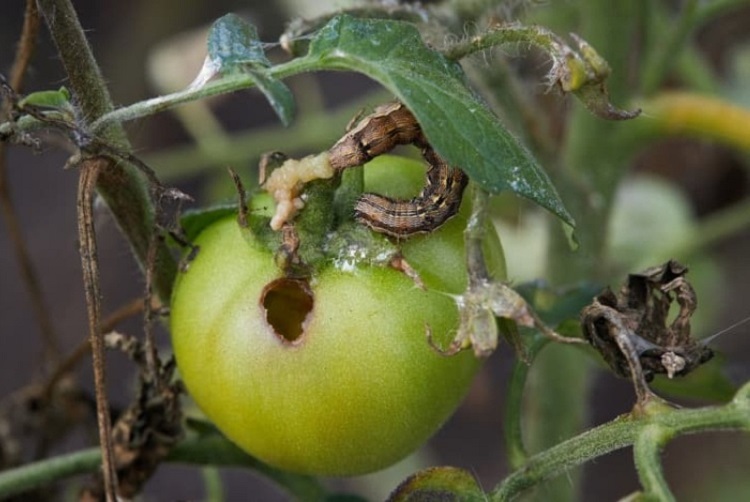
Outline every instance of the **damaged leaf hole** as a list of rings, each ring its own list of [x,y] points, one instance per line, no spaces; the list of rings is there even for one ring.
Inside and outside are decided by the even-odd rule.
[[[260,304],[264,311],[266,321],[281,342],[287,344],[300,344],[304,338],[305,329],[312,316],[314,301],[313,293],[307,281],[298,279],[280,278],[266,285],[261,295]]]

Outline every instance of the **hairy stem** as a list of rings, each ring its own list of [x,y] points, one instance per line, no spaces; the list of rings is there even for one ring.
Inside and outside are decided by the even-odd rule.
[[[644,495],[648,498],[665,502],[675,501],[674,496],[669,489],[663,474],[660,457],[661,450],[670,438],[670,431],[658,425],[649,425],[639,435],[634,445],[634,457],[640,480],[645,491]]]
[[[504,439],[509,465],[514,469],[520,468],[528,458],[528,454],[523,437],[523,396],[531,365],[535,357],[550,340],[545,337],[537,335],[529,345],[527,351],[526,360],[517,359],[514,363],[510,381],[508,385],[504,417]]]
[[[39,5],[68,76],[69,85],[79,107],[84,127],[114,109],[105,83],[70,0],[39,0]],[[108,168],[100,173],[97,183],[97,189],[104,199],[130,244],[140,264],[145,267],[154,219],[154,208],[144,179],[135,167],[125,163],[109,163]],[[173,282],[176,273],[176,263],[164,242],[159,241],[157,252],[158,265],[154,279],[154,286],[163,302],[168,302]],[[119,123],[109,122],[107,126],[95,130],[98,139],[111,144],[124,151],[131,150],[123,129]]]
[[[713,431],[730,430],[750,431],[750,383],[746,383],[737,393],[733,401],[723,406],[694,409],[674,409],[663,407],[637,415],[627,415],[590,430],[533,456],[519,469],[506,478],[491,492],[490,497],[492,501],[506,501],[514,499],[527,490],[574,467],[615,450],[640,443],[639,449],[653,440],[654,430],[659,430],[658,442],[661,447],[666,440],[684,434]],[[649,489],[655,484],[654,470],[650,469]],[[644,453],[653,458],[653,451]]]
[[[587,461],[624,447],[655,441],[663,446],[662,438],[673,438],[683,434],[713,431],[750,431],[750,383],[746,383],[737,393],[731,402],[723,406],[694,409],[673,409],[659,406],[638,415],[627,415],[585,432],[556,446],[529,458],[525,465],[509,476],[490,493],[490,500],[498,501],[512,500],[542,481],[549,479]],[[249,467],[276,481],[289,492],[304,500],[321,500],[324,494],[322,488],[311,478],[278,471],[250,457],[218,434],[213,433],[189,438],[174,448],[168,457],[168,461],[201,465]],[[99,449],[91,449],[37,462],[0,473],[0,498],[20,493],[38,486],[79,474],[94,472],[100,463],[101,455]],[[654,431],[658,431],[657,438],[653,437]]]
[[[311,501],[321,501],[325,499],[326,493],[322,486],[312,477],[294,474],[274,469],[247,455],[219,434],[211,433],[189,438],[176,445],[167,458],[168,462],[196,465],[216,466],[233,466],[250,468],[276,482],[284,489],[298,500]],[[98,448],[92,448],[25,465],[21,467],[0,472],[0,500],[68,477],[95,472],[102,461],[101,453]]]
[[[468,271],[470,287],[478,287],[491,278],[485,259],[482,246],[487,232],[487,219],[489,194],[478,185],[474,185],[471,192],[472,196],[472,213],[464,231],[464,238],[467,256],[467,271]]]
[[[106,385],[103,341],[100,332],[100,291],[95,232],[92,211],[95,186],[105,200],[142,266],[147,267],[155,220],[155,212],[146,183],[136,167],[100,157],[92,157],[81,162],[78,202],[78,214],[80,249],[89,321],[89,335],[93,359],[98,422],[105,494],[108,501],[117,501],[117,477],[114,463]],[[113,105],[101,73],[70,0],[39,0],[38,3],[67,74],[70,87],[75,97],[84,131],[90,122],[113,109]],[[176,270],[176,264],[164,241],[158,239],[155,254],[156,272],[153,282],[158,293],[164,302],[168,302]],[[121,124],[112,124],[96,132],[97,140],[128,152],[130,148]],[[95,146],[91,145],[77,145],[83,148]]]
[[[446,57],[453,60],[459,60],[471,54],[501,45],[516,44],[532,45],[544,51],[554,57],[561,57],[560,53],[561,45],[556,35],[545,28],[538,26],[509,25],[491,29],[484,33],[470,38],[453,45],[450,49],[445,52]]]
[[[92,351],[95,383],[97,418],[100,443],[105,494],[108,502],[117,502],[117,476],[115,468],[113,448],[111,440],[111,426],[106,388],[106,377],[104,355],[104,342],[101,335],[100,320],[101,293],[93,212],[93,204],[94,190],[99,172],[108,167],[109,162],[101,157],[82,162],[79,181],[78,198],[78,222],[79,252],[82,263],[84,286],[88,311],[89,339]]]
[[[162,112],[183,104],[213,96],[250,88],[255,86],[254,80],[248,74],[234,73],[211,81],[201,87],[191,87],[184,90],[150,99],[125,107],[114,110],[109,110],[92,123],[92,130],[98,131],[117,124]],[[314,58],[299,58],[269,68],[268,73],[270,77],[281,79],[296,74],[319,69],[320,63]]]

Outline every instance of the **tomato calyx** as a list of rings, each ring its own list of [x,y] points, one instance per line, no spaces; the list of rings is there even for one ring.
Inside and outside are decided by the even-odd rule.
[[[242,229],[247,241],[263,247],[274,254],[277,265],[287,277],[300,278],[313,278],[324,268],[331,266],[341,270],[350,271],[359,266],[394,266],[398,269],[408,270],[408,266],[400,267],[402,261],[399,243],[381,234],[376,233],[354,220],[354,203],[364,190],[364,166],[337,173],[329,179],[317,179],[306,181],[285,196],[294,198],[293,219],[286,221],[274,231],[275,221],[279,213],[278,203],[274,205],[266,193],[261,193],[252,198],[261,198],[275,208],[258,212],[250,210],[247,215],[247,226]],[[305,174],[296,174],[296,170],[319,169],[321,154],[298,160],[291,159],[276,168],[285,170],[287,177],[305,179]],[[383,163],[394,162],[394,157],[384,156],[377,161]]]

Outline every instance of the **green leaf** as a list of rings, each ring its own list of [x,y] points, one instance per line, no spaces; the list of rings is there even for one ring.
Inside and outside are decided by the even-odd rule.
[[[68,110],[72,110],[72,106],[70,102],[71,96],[67,88],[63,87],[57,90],[47,90],[30,93],[21,100],[18,105],[22,108],[29,105],[41,107]]]
[[[357,71],[371,77],[387,88],[412,111],[435,150],[450,163],[464,169],[473,180],[491,193],[508,190],[533,201],[549,210],[568,224],[573,225],[573,219],[565,208],[548,176],[531,155],[467,86],[461,66],[425,45],[414,25],[405,22],[379,19],[356,19],[346,15],[341,15],[334,18],[315,35],[310,45],[309,53],[303,58],[311,68]]]
[[[191,242],[207,227],[213,223],[223,218],[232,214],[237,214],[237,203],[225,203],[202,209],[189,210],[184,212],[180,219],[180,224],[187,240]]]
[[[222,68],[246,64],[268,68],[272,65],[267,58],[262,43],[258,38],[257,30],[254,26],[235,14],[230,13],[216,20],[210,30],[208,38],[208,53],[211,60],[219,63]]]
[[[433,500],[462,502],[487,500],[486,496],[479,487],[474,477],[465,470],[453,467],[435,467],[420,471],[410,476],[399,485],[388,498],[388,502],[412,502]]]
[[[295,109],[295,104],[294,97],[290,90],[285,84],[269,75],[266,71],[254,70],[247,69],[246,72],[253,80],[255,84],[264,95],[271,105],[284,126],[289,126],[293,120]]]
[[[295,107],[293,95],[287,86],[270,75],[266,70],[272,65],[265,54],[263,43],[259,40],[256,28],[235,14],[227,14],[216,21],[211,28],[208,38],[208,52],[210,61],[217,67],[222,74],[229,74],[235,72],[243,72],[250,76],[258,88],[265,96],[284,125],[288,126],[293,118]]]

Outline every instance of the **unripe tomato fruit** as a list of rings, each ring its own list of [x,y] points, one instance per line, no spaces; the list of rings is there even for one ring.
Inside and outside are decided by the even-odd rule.
[[[171,312],[172,341],[181,376],[196,403],[227,437],[248,452],[267,463],[290,471],[322,475],[357,475],[387,467],[413,451],[438,429],[461,401],[481,363],[469,350],[447,358],[429,344],[425,332],[428,326],[437,342],[447,345],[457,331],[459,319],[455,298],[466,286],[463,234],[468,208],[463,207],[461,213],[434,233],[401,242],[404,257],[420,276],[427,289],[419,289],[412,278],[393,268],[366,264],[349,268],[326,266],[308,281],[286,280],[274,261],[273,253],[252,245],[232,216],[209,225],[194,242],[201,248],[186,273],[181,273],[174,288]],[[385,156],[365,167],[365,190],[405,198],[418,192],[424,180],[424,167],[418,162]],[[491,269],[503,269],[502,254],[495,234],[488,249]]]

